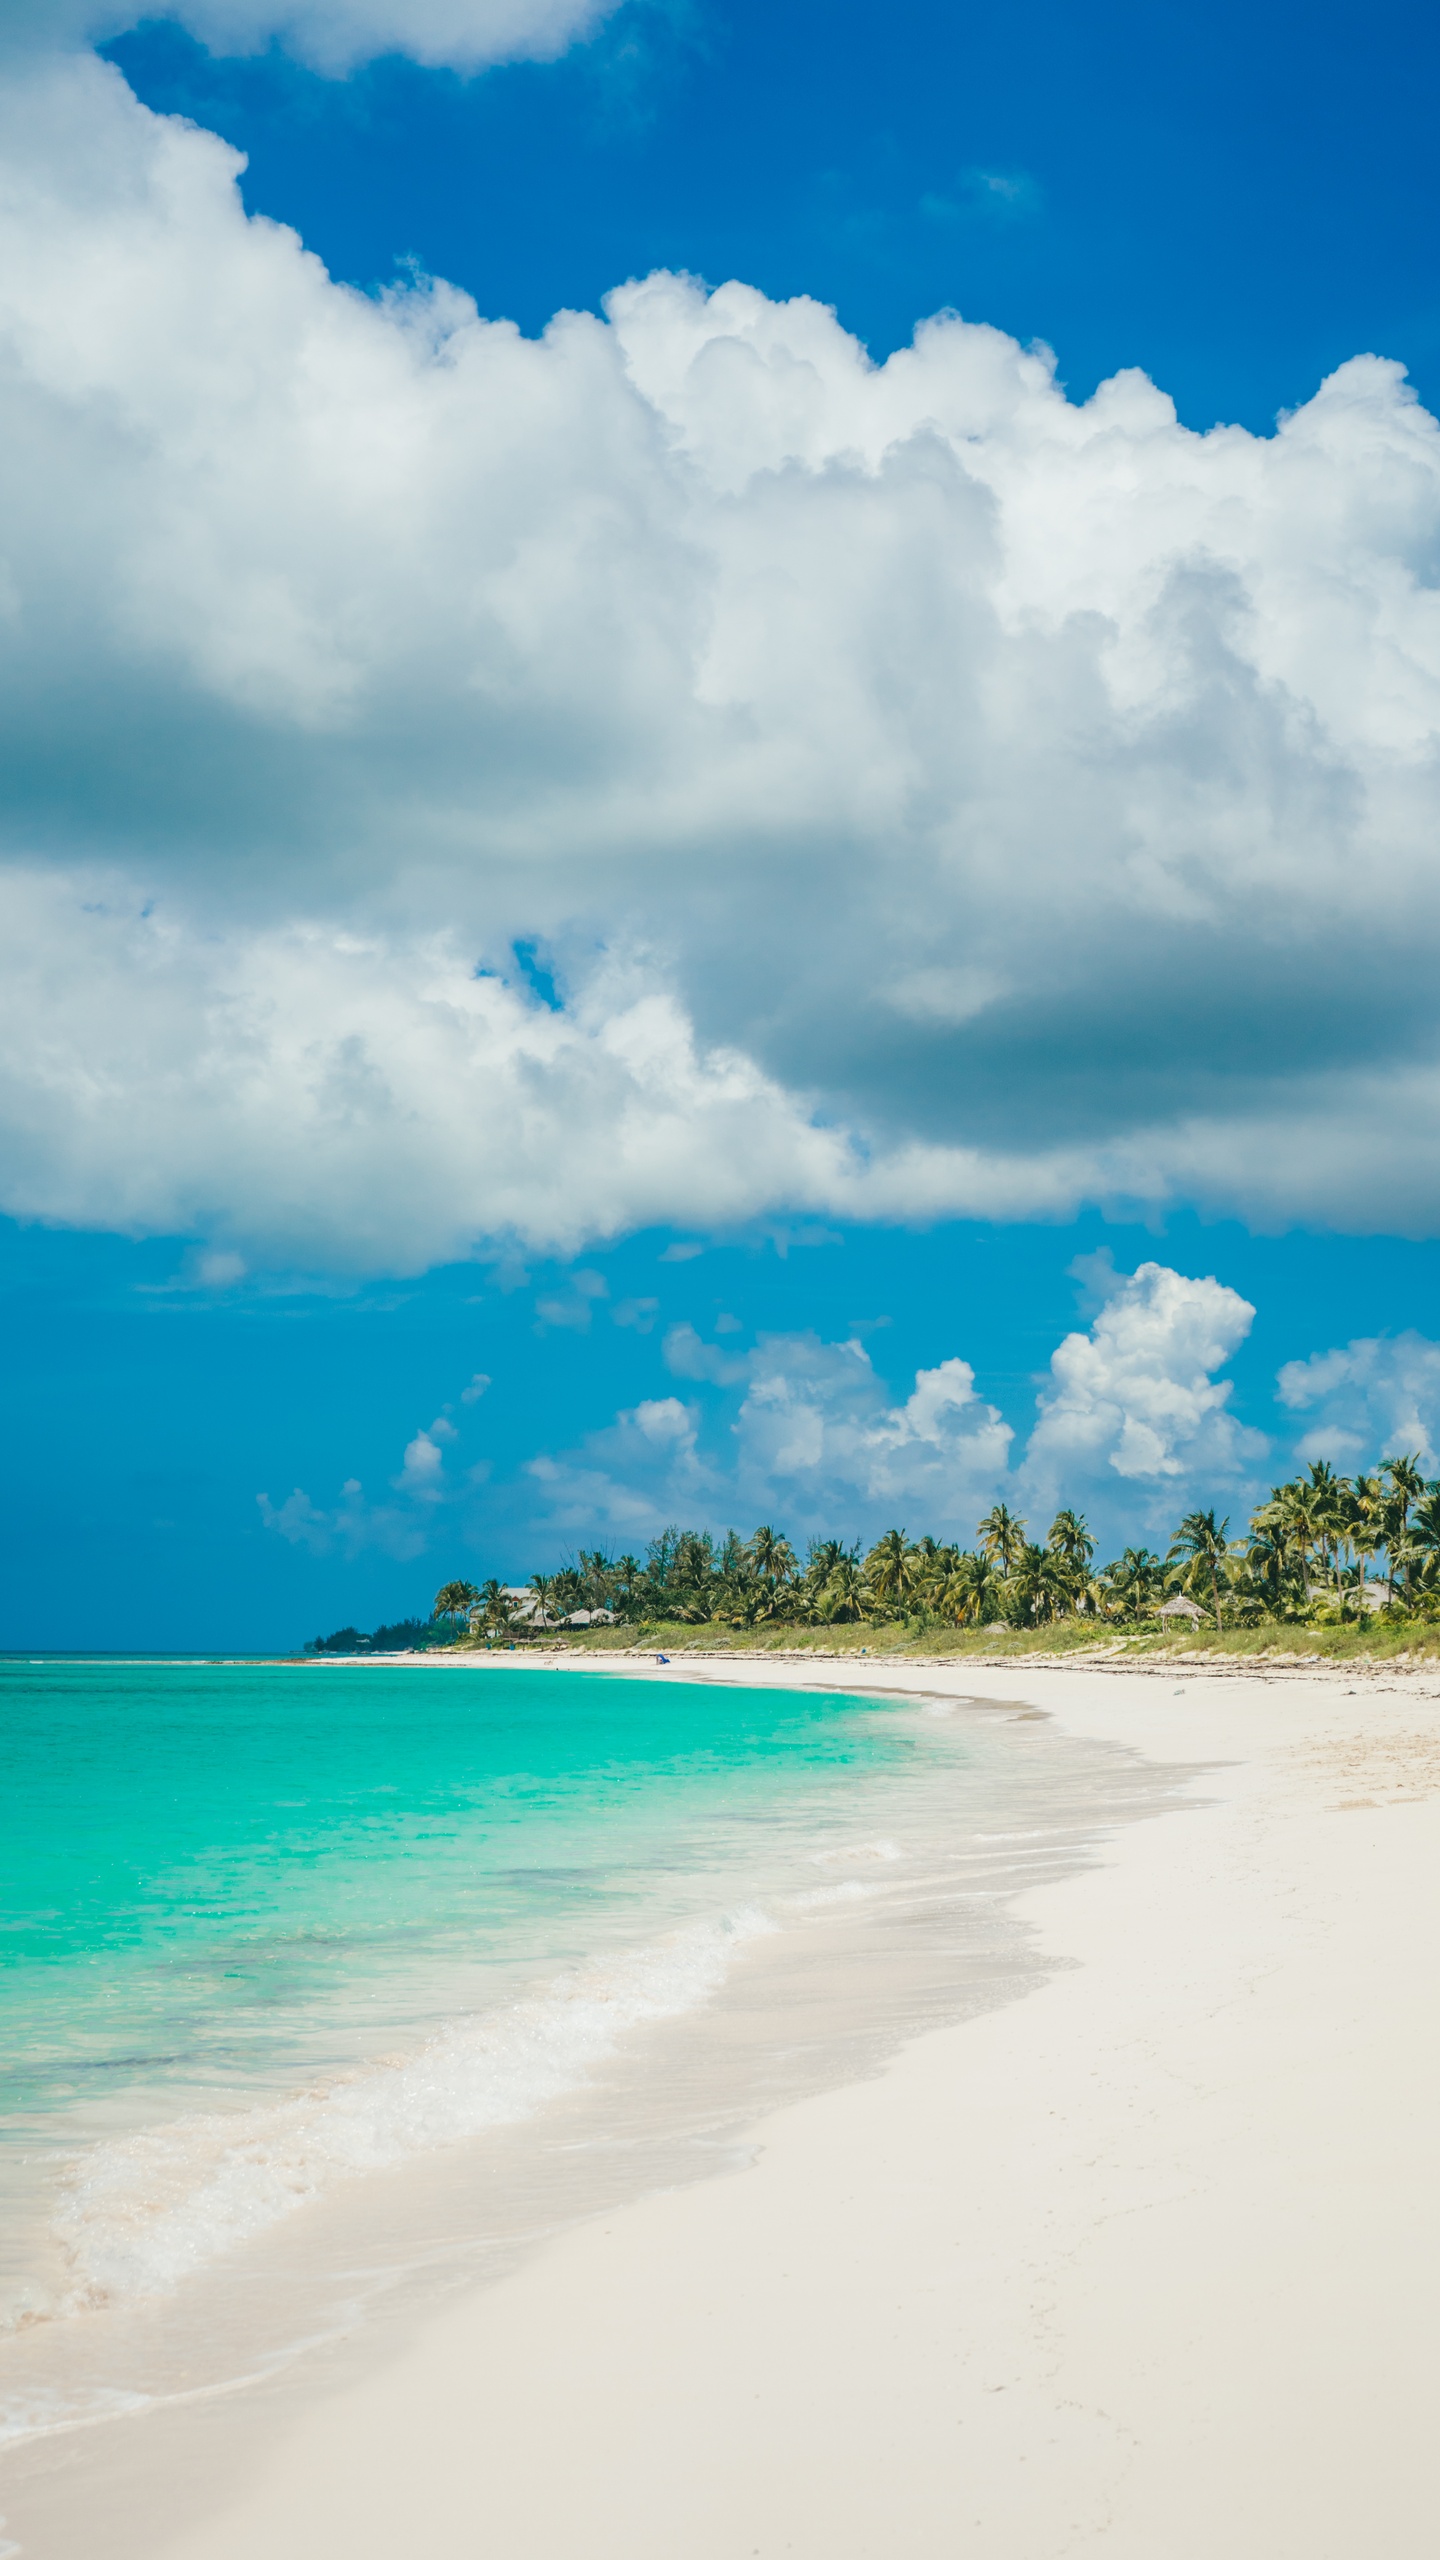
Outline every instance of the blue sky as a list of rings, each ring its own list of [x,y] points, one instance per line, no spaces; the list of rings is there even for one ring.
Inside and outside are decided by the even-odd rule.
[[[528,1572],[577,1544],[637,1545],[666,1517],[959,1533],[993,1494],[1079,1500],[1112,1546],[1201,1499],[1236,1512],[1298,1453],[1440,1444],[1435,828],[1440,689],[1440,345],[1429,13],[895,10],[630,5],[600,19],[527,0],[186,0],[167,24],[33,0],[0,63],[2,436],[17,495],[0,503],[1,1210],[7,1476],[0,1644],[268,1644],[412,1611],[451,1573]]]
[[[577,1451],[621,1410],[678,1393],[700,1409],[709,1441],[727,1464],[740,1394],[666,1365],[666,1336],[682,1325],[732,1357],[764,1337],[859,1338],[898,1398],[921,1370],[960,1353],[1023,1444],[1056,1342],[1094,1315],[1084,1264],[1107,1253],[1121,1272],[1157,1259],[1188,1274],[1215,1274],[1256,1308],[1253,1327],[1226,1366],[1240,1420],[1267,1436],[1280,1470],[1320,1411],[1277,1402],[1276,1372],[1333,1344],[1432,1332],[1440,1247],[1368,1237],[1254,1236],[1233,1223],[1206,1227],[1182,1212],[1162,1235],[1089,1217],[1051,1227],[943,1223],[928,1231],[773,1227],[666,1260],[682,1239],[651,1229],[577,1265],[606,1282],[604,1297],[575,1293],[572,1264],[449,1267],[417,1279],[325,1294],[262,1284],[217,1292],[198,1285],[193,1253],[172,1245],[6,1227],[0,1269],[7,1360],[5,1437],[13,1455],[7,1541],[14,1641],[195,1644],[280,1641],[412,1613],[445,1569],[520,1575],[593,1534],[621,1553],[644,1534],[598,1516],[591,1533],[547,1534],[545,1492],[526,1471],[538,1453]],[[257,1493],[278,1513],[300,1487],[320,1513],[334,1513],[347,1478],[397,1515],[388,1537],[292,1537],[264,1528]],[[414,1435],[448,1409],[459,1435],[446,1452],[457,1491],[431,1511],[395,1488]],[[1147,1486],[1083,1487],[1091,1514],[1114,1535],[1146,1533]],[[832,1508],[842,1535],[874,1526],[875,1508],[838,1486]],[[1439,1369],[1419,1389],[1432,1423],[1440,1408]],[[544,1320],[543,1307],[589,1314],[588,1325]],[[1206,1486],[1233,1509],[1233,1476]],[[1240,1467],[1241,1482],[1269,1472],[1269,1457]],[[902,1523],[917,1532],[925,1512],[909,1504]],[[1377,1430],[1397,1406],[1373,1400]],[[477,1373],[492,1383],[466,1404]]]
[[[142,98],[219,130],[250,154],[246,202],[294,224],[335,273],[369,288],[411,255],[533,334],[564,304],[594,308],[616,282],[666,266],[829,301],[878,357],[907,342],[918,317],[947,305],[1053,347],[1077,396],[1122,365],[1140,364],[1168,389],[1190,425],[1235,418],[1261,431],[1357,350],[1398,353],[1433,406],[1440,341],[1434,249],[1439,188],[1428,112],[1440,42],[1429,10],[1237,5],[951,8],[910,0],[885,11],[808,0],[716,6],[627,6],[558,62],[503,65],[472,79],[391,59],[327,82],[273,50],[257,61],[218,61],[180,28],[149,25],[112,46]]]

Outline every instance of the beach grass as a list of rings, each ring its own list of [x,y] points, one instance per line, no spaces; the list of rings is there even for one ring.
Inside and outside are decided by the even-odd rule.
[[[547,1639],[546,1649],[584,1655],[662,1651],[674,1655],[920,1659],[1113,1661],[1123,1659],[1197,1662],[1209,1658],[1254,1663],[1269,1660],[1394,1664],[1440,1660],[1440,1626],[1414,1622],[1319,1624],[1271,1622],[1220,1631],[1201,1628],[1173,1634],[1150,1628],[1098,1627],[1093,1619],[1072,1616],[1020,1630],[999,1623],[965,1629],[913,1622],[816,1627],[781,1625],[749,1629],[661,1620],[561,1632]],[[462,1644],[457,1650],[487,1650],[482,1642]]]

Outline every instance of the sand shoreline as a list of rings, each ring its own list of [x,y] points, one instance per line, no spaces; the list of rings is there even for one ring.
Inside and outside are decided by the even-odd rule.
[[[1033,1703],[1073,1730],[1190,1771],[1174,1811],[1118,1831],[1102,1867],[1021,1899],[1056,1970],[1025,1999],[917,2040],[877,2079],[805,2101],[755,2127],[752,2166],[573,2227],[499,2284],[452,2301],[393,2361],[277,2428],[238,2502],[153,2547],[156,2560],[388,2560],[395,2550],[597,2560],[875,2560],[973,2551],[989,2560],[1050,2560],[1093,2549],[1151,2560],[1350,2560],[1363,2550],[1405,2560],[1433,2543],[1430,2443],[1438,2370],[1432,2309],[1440,2287],[1440,2029],[1432,1979],[1440,1926],[1440,1688],[1412,1675],[1135,1672],[849,1657],[829,1687]],[[838,1664],[730,1655],[674,1663],[671,1673],[822,1686]],[[585,1667],[667,1677],[651,1656],[589,1658]]]
[[[1397,1656],[1373,1659],[1275,1654],[1255,1656],[1191,1653],[1177,1648],[1174,1656],[1130,1653],[1121,1646],[1092,1653],[1001,1655],[901,1652],[862,1655],[805,1648],[748,1651],[729,1647],[664,1654],[654,1647],[570,1652],[536,1645],[514,1650],[442,1650],[364,1655],[263,1657],[275,1667],[452,1670],[499,1668],[609,1671],[637,1677],[662,1667],[680,1678],[692,1663],[752,1683],[772,1669],[792,1673],[812,1667],[855,1673],[857,1690],[873,1689],[878,1671],[943,1671],[947,1676],[946,1694],[969,1695],[968,1673],[1013,1677],[1057,1673],[1152,1680],[1204,1680],[1394,1686],[1398,1693],[1440,1695],[1440,1658]],[[828,1681],[802,1685],[848,1688],[851,1683]]]

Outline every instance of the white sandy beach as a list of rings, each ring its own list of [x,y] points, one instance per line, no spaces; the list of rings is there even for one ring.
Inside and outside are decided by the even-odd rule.
[[[756,2127],[751,2165],[571,2229],[504,2281],[445,2306],[390,2364],[277,2422],[237,2499],[155,2548],[155,2560],[491,2560],[890,2560],[968,2553],[1025,2560],[1101,2551],[1129,2560],[1417,2560],[1435,2547],[1433,2451],[1440,2366],[1440,1703],[1435,1676],[1164,1674],[756,1661],[722,1675],[1032,1701],[1076,1731],[1212,1771],[1168,1812],[1118,1831],[1099,1870],[1030,1892],[1022,1906],[1057,1970],[1027,1998],[911,2045],[878,2079],[806,2101]]]

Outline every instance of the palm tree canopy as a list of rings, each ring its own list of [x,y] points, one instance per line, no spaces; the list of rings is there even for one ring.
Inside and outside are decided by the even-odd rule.
[[[1057,1513],[1048,1533],[1047,1544],[1069,1566],[1081,1573],[1085,1572],[1097,1546],[1083,1517],[1070,1508]]]
[[[978,1524],[977,1535],[982,1551],[1008,1572],[1024,1547],[1027,1524],[1024,1519],[1012,1514],[1004,1502],[998,1502]]]
[[[1182,1518],[1170,1543],[1168,1561],[1190,1561],[1207,1565],[1224,1560],[1228,1556],[1227,1537],[1229,1519],[1217,1522],[1213,1508],[1207,1511],[1195,1511]]]
[[[600,1607],[630,1619],[831,1624],[874,1617],[930,1618],[967,1627],[1001,1616],[1020,1626],[1085,1612],[1137,1618],[1153,1609],[1164,1587],[1183,1589],[1212,1605],[1217,1628],[1232,1611],[1248,1624],[1346,1605],[1379,1577],[1366,1560],[1379,1554],[1391,1606],[1440,1617],[1440,1482],[1427,1481],[1420,1454],[1401,1452],[1347,1478],[1328,1459],[1316,1459],[1254,1507],[1243,1544],[1229,1545],[1230,1522],[1213,1508],[1192,1510],[1179,1522],[1163,1556],[1133,1545],[1097,1573],[1095,1540],[1081,1512],[1058,1509],[1041,1545],[1030,1539],[1025,1520],[1000,1499],[978,1524],[975,1552],[929,1532],[912,1539],[903,1527],[889,1527],[866,1553],[836,1537],[811,1537],[802,1569],[783,1530],[765,1522],[750,1536],[669,1525],[650,1543],[644,1561],[585,1549],[552,1575],[536,1573],[517,1609],[496,1577],[477,1587],[459,1576],[442,1583],[432,1607],[437,1621],[482,1611],[489,1630],[509,1629],[520,1614],[532,1627]]]
[[[865,1560],[866,1577],[877,1597],[894,1605],[914,1591],[917,1582],[918,1551],[911,1546],[903,1530],[896,1528],[882,1534]]]
[[[745,1552],[752,1569],[762,1581],[772,1586],[790,1579],[796,1568],[795,1554],[788,1541],[770,1525],[762,1524],[752,1535]]]
[[[443,1584],[436,1594],[432,1607],[432,1615],[437,1619],[444,1617],[454,1619],[466,1612],[478,1601],[479,1595],[474,1585],[464,1580],[455,1579]]]

